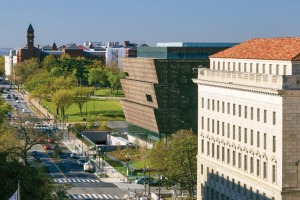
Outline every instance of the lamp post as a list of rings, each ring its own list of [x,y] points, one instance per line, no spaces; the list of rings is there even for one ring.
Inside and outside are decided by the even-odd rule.
[[[83,157],[83,134],[81,134],[82,138],[82,140],[81,138],[82,143],[81,147],[82,145],[82,151],[81,152]]]
[[[126,158],[126,162],[127,160],[126,165],[127,170],[126,174],[127,178],[127,182],[130,182],[128,181],[129,173],[129,163],[131,159],[130,155],[126,154],[125,156]]]

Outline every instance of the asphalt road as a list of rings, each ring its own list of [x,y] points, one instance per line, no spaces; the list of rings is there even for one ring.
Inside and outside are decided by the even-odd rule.
[[[31,149],[30,154],[31,155],[32,151],[36,151],[40,161],[35,161],[34,156],[29,156],[29,162],[33,162],[38,163],[45,166],[49,169],[49,175],[53,176],[53,181],[57,184],[71,184],[72,188],[68,190],[68,195],[69,199],[121,199],[127,192],[120,189],[115,185],[111,183],[101,181],[94,173],[83,172],[83,166],[79,166],[77,163],[77,159],[70,158],[70,152],[68,148],[60,144],[62,151],[58,158],[54,158],[54,154],[53,150],[44,150],[43,145],[36,145]],[[4,98],[11,106],[18,105],[18,109],[13,111],[22,113],[23,108],[27,111],[25,115],[32,116],[32,119],[36,117],[35,113],[31,110],[23,99],[22,95],[18,95],[13,89],[8,91],[4,91]],[[18,96],[18,100],[21,100],[21,103],[17,103],[13,98],[11,99],[6,98],[7,94]],[[10,123],[17,123],[17,120],[12,119]],[[0,85],[0,87],[10,87],[7,85]],[[14,117],[17,114],[12,113]]]

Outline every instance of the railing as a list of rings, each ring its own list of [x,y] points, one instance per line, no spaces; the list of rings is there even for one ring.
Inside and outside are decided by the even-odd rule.
[[[198,69],[198,79],[203,80],[234,84],[249,86],[252,86],[264,88],[277,89],[300,89],[300,75],[280,75],[264,74],[260,74],[244,72],[226,71],[206,69]]]

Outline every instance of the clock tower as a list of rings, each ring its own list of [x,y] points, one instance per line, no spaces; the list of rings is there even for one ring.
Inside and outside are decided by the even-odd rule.
[[[30,24],[27,31],[27,45],[28,49],[33,49],[34,47],[34,30],[31,24]]]

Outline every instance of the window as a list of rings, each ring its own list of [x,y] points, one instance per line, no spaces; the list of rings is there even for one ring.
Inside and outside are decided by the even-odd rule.
[[[228,122],[227,127],[227,138],[230,138],[230,124]]]
[[[222,160],[224,163],[225,159],[225,147],[222,147]]]
[[[235,139],[235,125],[233,125],[233,135],[232,133],[233,136],[234,141]]]
[[[216,157],[215,156],[214,149],[214,143],[212,143],[212,158]]]
[[[247,191],[247,187],[245,183],[244,185],[244,195],[246,195]]]
[[[273,125],[276,125],[276,112],[273,112]]]
[[[225,113],[225,104],[226,103],[222,102],[222,113]]]
[[[207,118],[207,130],[209,133],[210,129],[210,120],[211,119]]]
[[[213,69],[215,69],[215,61],[213,61]]]
[[[250,189],[250,199],[253,199],[253,190],[251,186]]]
[[[219,136],[219,121],[217,121],[217,133]]]
[[[261,109],[257,108],[257,121],[260,121],[260,110]]]
[[[233,161],[232,165],[233,164],[234,167],[236,164],[236,152],[234,150],[232,154]]]
[[[276,75],[279,75],[279,65],[277,63],[276,68]]]
[[[272,74],[272,64],[269,64],[269,74]]]
[[[276,182],[276,167],[274,164],[272,167],[272,181],[275,182]]]
[[[241,117],[241,114],[242,110],[241,105],[239,105],[239,117]]]
[[[225,70],[225,62],[223,62],[223,70]]]
[[[217,101],[217,112],[219,112],[219,101]]]
[[[260,132],[257,132],[257,147],[260,147]]]
[[[238,193],[241,193],[241,188],[240,181],[238,181]]]
[[[250,135],[250,145],[253,145],[253,136],[254,138],[253,134],[253,130],[251,130]]]
[[[247,160],[247,155],[244,155],[244,170],[247,171],[247,163],[248,165]]]
[[[256,67],[256,73],[259,73],[259,64],[257,62]]]
[[[233,105],[233,115],[235,116],[236,111],[236,107],[234,103]]]
[[[211,143],[207,142],[207,156],[211,155],[210,154],[210,144]]]
[[[235,62],[233,62],[233,71],[237,71],[235,69]]]
[[[127,72],[125,72],[125,76],[128,77],[129,77],[129,73]]]
[[[203,164],[201,164],[201,175],[203,175]]]
[[[244,117],[247,118],[247,106],[244,106]]]
[[[251,107],[251,120],[253,120],[253,107]]]
[[[267,123],[267,110],[264,110],[264,123]]]
[[[215,128],[214,123],[214,119],[212,119],[212,133],[214,133],[214,126]]]
[[[146,93],[146,97],[147,101],[152,102],[153,102],[152,97],[151,95],[147,94]]]
[[[244,142],[246,145],[247,141],[247,128],[244,128]]]
[[[218,70],[220,70],[220,61],[218,61]]]
[[[267,147],[267,136],[265,132],[264,134],[264,148],[266,151]]]
[[[254,161],[253,157],[250,157],[250,173],[253,174],[254,166]]]
[[[215,108],[215,100],[212,100],[212,109],[214,112]]]
[[[240,142],[241,140],[241,127],[239,126],[238,139]]]
[[[230,164],[230,149],[227,149],[227,164]]]
[[[257,175],[259,178],[260,174],[260,161],[261,160],[257,159]]]
[[[263,64],[263,72],[261,73],[265,74],[265,64]]]
[[[276,136],[273,136],[273,151],[275,154],[276,150]]]
[[[238,168],[241,168],[241,153],[238,153]]]
[[[253,65],[254,64],[250,63],[250,73],[254,72],[253,71]]]
[[[238,63],[238,71],[241,72],[241,63]]]
[[[201,143],[201,153],[204,153],[204,140],[202,138]]]
[[[267,179],[267,162],[263,162],[263,178],[266,179]]]
[[[247,63],[244,63],[244,72],[247,72]]]
[[[230,103],[227,103],[227,114],[230,114]]]
[[[228,71],[230,71],[230,62],[228,62]]]
[[[256,200],[259,200],[260,197],[259,190],[256,190]]]
[[[235,179],[232,179],[232,190],[235,190]]]
[[[226,123],[222,122],[222,136],[224,136],[225,132],[225,124]]]
[[[202,98],[202,108],[204,108],[204,98]]]
[[[286,75],[287,74],[286,69],[287,66],[285,64],[283,67],[283,75]]]
[[[207,108],[209,111],[210,107],[210,99],[207,99]]]
[[[220,149],[218,144],[217,146],[217,157],[218,161],[220,158],[219,153],[220,155]]]

